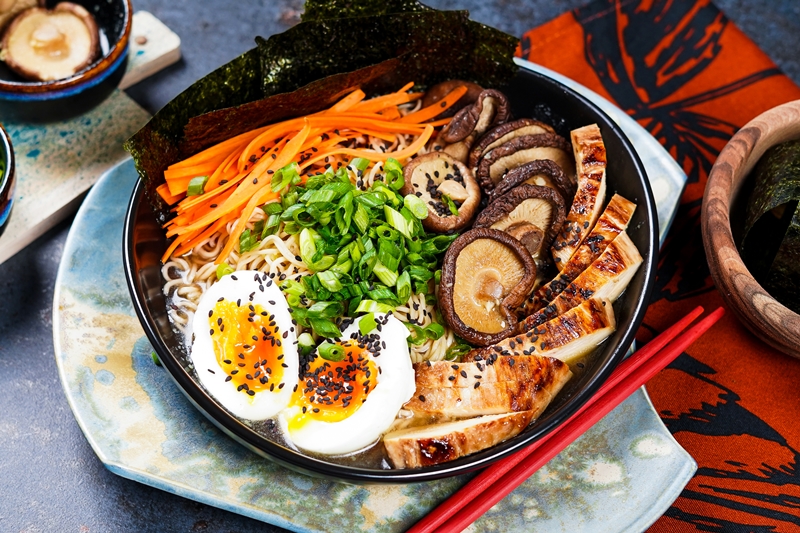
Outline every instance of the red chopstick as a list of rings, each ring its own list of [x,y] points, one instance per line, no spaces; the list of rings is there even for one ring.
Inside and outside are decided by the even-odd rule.
[[[592,425],[598,421],[671,361],[721,317],[724,312],[721,308],[711,314],[683,335],[665,350],[660,351],[685,328],[704,311],[698,307],[620,364],[607,381],[581,409],[560,427],[528,447],[487,468],[410,529],[408,533],[429,533],[445,523],[444,531],[460,531],[531,475]],[[447,521],[466,506],[470,506],[468,511]],[[513,469],[517,476],[506,476]],[[514,468],[524,462],[520,468]]]

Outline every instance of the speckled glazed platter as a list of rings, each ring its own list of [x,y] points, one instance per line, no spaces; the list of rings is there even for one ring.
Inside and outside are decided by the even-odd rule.
[[[122,268],[121,237],[125,207],[137,177],[130,160],[106,173],[92,190],[77,215],[66,245],[56,284],[54,308],[54,346],[62,384],[79,425],[101,461],[115,473],[176,494],[248,516],[295,531],[403,531],[466,481],[466,477],[402,486],[354,486],[313,478],[282,468],[240,446],[207,421],[181,393],[164,370],[152,363],[150,347],[133,311]],[[661,423],[644,390],[639,391],[474,524],[472,531],[642,531],[665,511],[694,473],[696,465]],[[547,72],[593,99],[622,126],[638,151],[652,182],[659,212],[660,232],[662,238],[675,211],[686,177],[655,140],[621,111],[568,80]],[[522,68],[543,69],[520,61]]]

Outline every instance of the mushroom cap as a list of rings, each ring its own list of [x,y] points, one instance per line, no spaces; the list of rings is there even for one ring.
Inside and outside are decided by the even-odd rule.
[[[488,227],[524,237],[528,251],[536,260],[543,250],[547,250],[563,224],[566,214],[564,200],[554,188],[523,184],[495,200],[479,214],[473,227]],[[530,226],[538,228],[544,233],[543,237],[536,239],[536,233]]]
[[[560,166],[550,159],[540,159],[528,162],[511,170],[496,184],[494,189],[488,194],[490,203],[522,184],[526,184],[545,186],[553,188],[560,193],[565,202],[569,200],[575,195],[576,185],[567,178]]]
[[[479,207],[481,198],[480,188],[468,167],[448,154],[441,152],[431,152],[413,159],[404,168],[404,185],[400,192],[404,195],[414,194],[423,200],[428,208],[428,216],[421,221],[426,230],[439,233],[452,233],[465,227],[472,221]],[[458,208],[458,215],[453,215],[441,200],[442,194],[447,194]]]
[[[575,166],[570,146],[567,140],[557,134],[538,134],[516,137],[486,153],[479,162],[476,173],[476,178],[485,192],[490,192],[503,177],[509,171],[530,161],[546,159],[552,160],[561,167],[562,171],[569,177],[570,181],[574,180],[574,170]]]
[[[498,124],[504,123],[510,115],[510,107],[506,96],[498,90],[488,89],[481,92],[473,104],[460,110],[443,130],[440,135],[441,140],[446,143],[456,143],[472,136],[472,142],[489,129]]]
[[[36,7],[44,7],[44,0],[0,0],[0,32],[21,12],[29,8]]]
[[[532,290],[536,277],[536,266],[530,254],[519,241],[503,231],[483,227],[470,230],[462,234],[452,243],[445,255],[439,289],[440,308],[445,321],[460,336],[474,345],[485,346],[496,343],[515,332],[517,320],[514,312]]]
[[[547,133],[557,134],[552,126],[536,120],[528,118],[524,118],[498,125],[483,134],[473,146],[470,152],[468,162],[468,166],[473,169],[477,166],[480,159],[483,155],[492,149],[505,143],[516,137],[524,135],[531,135]]]
[[[2,58],[8,67],[24,78],[36,81],[47,81],[66,78],[89,66],[97,57],[99,50],[99,34],[96,22],[90,13],[80,5],[68,2],[61,2],[52,10],[36,7],[25,10],[16,17],[5,31],[2,43]]]
[[[467,92],[453,105],[435,117],[434,120],[450,117],[463,108],[475,102],[480,93],[484,90],[482,87],[475,83],[461,80],[448,80],[435,85],[426,91],[421,102],[423,108],[430,106],[441,100],[456,88],[463,86],[467,86]]]

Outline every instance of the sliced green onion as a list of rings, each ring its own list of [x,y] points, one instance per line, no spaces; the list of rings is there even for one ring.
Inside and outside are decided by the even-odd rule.
[[[402,255],[402,250],[394,243],[385,239],[379,239],[378,260],[388,269],[392,271],[397,271]]]
[[[367,335],[376,328],[377,324],[373,313],[369,313],[359,318],[359,330],[362,335]]]
[[[377,302],[373,300],[366,299],[361,301],[355,311],[355,313],[387,313],[394,310],[393,306],[386,304]]]
[[[400,302],[406,302],[409,298],[411,294],[411,280],[410,275],[408,271],[404,271],[398,278],[396,283],[397,297]]]
[[[152,353],[151,351],[151,356],[153,363],[157,366],[161,367],[162,365],[155,351],[153,351]]]
[[[388,287],[380,286],[368,291],[369,297],[374,300],[395,300],[395,295]]]
[[[302,355],[306,355],[312,352],[315,347],[314,339],[308,332],[304,332],[297,337],[298,346]]]
[[[242,231],[239,237],[239,252],[244,253],[248,252],[257,247],[259,242],[254,233],[248,229]]]
[[[329,319],[313,318],[309,318],[308,321],[314,333],[319,336],[330,338],[335,338],[341,336],[341,332],[336,323]]]
[[[200,195],[204,193],[204,188],[209,178],[208,176],[199,176],[191,179],[188,185],[187,190],[187,196],[191,196]]]
[[[319,272],[316,275],[323,287],[332,292],[337,292],[342,290],[343,286],[339,280],[339,276],[336,271],[328,270],[327,271]]]
[[[403,167],[396,159],[388,158],[383,165],[383,171],[384,169],[386,183],[394,190],[400,190],[404,184]]]
[[[217,266],[216,271],[216,275],[218,280],[222,279],[223,277],[232,273],[235,271],[234,268],[226,263],[222,263]]]
[[[263,227],[261,234],[261,238],[262,240],[269,235],[276,234],[280,226],[280,214],[270,214],[266,220]]]
[[[442,194],[441,198],[443,202],[448,208],[453,216],[458,216],[459,212],[457,207],[451,198],[447,194]]]
[[[371,208],[379,207],[385,204],[388,198],[387,195],[380,191],[376,191],[358,195],[354,198],[358,203],[366,207]]]
[[[335,362],[342,361],[345,357],[345,351],[343,346],[325,341],[318,348],[318,353],[323,359]]]
[[[353,217],[353,222],[362,234],[366,232],[369,226],[369,218],[368,213],[365,207],[361,203],[357,203],[355,211]]]
[[[384,205],[384,212],[387,222],[395,229],[405,236],[406,238],[411,239],[415,233],[412,226],[401,213],[387,205]]]
[[[347,166],[351,168],[363,172],[369,166],[370,160],[363,158],[353,158]]]
[[[472,348],[471,346],[464,341],[458,337],[455,337],[455,342],[446,350],[445,355],[445,360],[451,361],[460,360],[462,356],[468,353]]]
[[[277,171],[272,175],[271,184],[271,188],[273,192],[278,192],[289,186],[291,184],[299,182],[299,175],[297,163],[293,162]]]
[[[422,220],[428,217],[428,207],[422,199],[413,194],[409,194],[404,197],[404,206],[418,219]]]
[[[378,278],[381,282],[388,286],[393,286],[397,283],[398,274],[394,271],[389,269],[378,260],[375,264],[372,271]]]
[[[279,214],[283,212],[284,208],[282,204],[278,202],[272,202],[262,206],[262,210],[268,215],[274,215]]]
[[[341,316],[343,309],[342,304],[338,302],[324,301],[318,301],[307,309],[309,318],[331,318]]]

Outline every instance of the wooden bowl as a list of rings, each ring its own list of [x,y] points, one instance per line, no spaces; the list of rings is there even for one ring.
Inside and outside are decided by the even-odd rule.
[[[712,276],[725,301],[750,330],[766,343],[791,356],[800,358],[800,316],[777,301],[755,280],[743,262],[731,231],[731,217],[732,207],[748,176],[765,151],[776,144],[800,138],[800,99],[768,110],[745,125],[724,147],[712,169],[707,182],[702,205],[702,235],[706,255]]]

